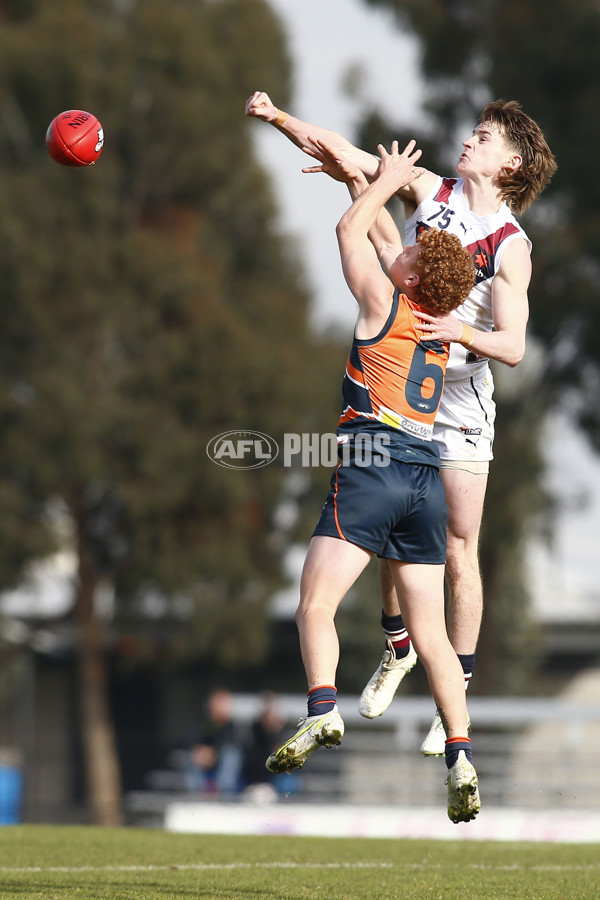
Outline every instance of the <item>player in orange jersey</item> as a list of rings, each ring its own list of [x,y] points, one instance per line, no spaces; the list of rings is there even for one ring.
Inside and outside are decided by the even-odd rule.
[[[360,308],[343,385],[344,407],[337,427],[342,460],[332,475],[330,491],[311,541],[302,573],[300,602],[296,618],[308,687],[308,710],[296,733],[267,759],[267,768],[276,773],[298,769],[318,747],[340,744],[345,726],[337,709],[335,681],[340,648],[334,620],[338,605],[374,554],[388,560],[416,649],[426,669],[431,691],[447,730],[448,814],[452,821],[470,821],[480,809],[477,775],[472,763],[462,669],[446,632],[443,593],[447,509],[438,468],[437,445],[432,441],[433,422],[441,395],[449,344],[423,338],[422,323],[430,316],[448,313],[462,302],[474,284],[475,272],[471,257],[456,236],[434,228],[419,236],[414,246],[403,248],[400,235],[384,205],[404,185],[420,176],[415,164],[420,155],[412,141],[401,154],[395,141],[389,154],[380,146],[381,161],[371,186],[361,171],[321,141],[314,144],[329,172],[347,183],[353,202],[336,227],[344,277]]]
[[[477,271],[476,285],[455,315],[442,322],[434,317],[426,324],[432,337],[452,342],[444,389],[433,433],[440,450],[440,466],[449,510],[446,579],[448,587],[448,629],[463,668],[466,688],[472,675],[483,607],[483,595],[478,556],[479,536],[494,436],[495,408],[489,358],[514,367],[523,359],[528,308],[527,292],[531,274],[530,241],[516,219],[543,191],[557,167],[540,127],[513,101],[498,100],[486,105],[472,134],[465,139],[454,178],[442,178],[429,170],[397,192],[406,214],[406,243],[414,243],[416,233],[431,226],[456,234],[473,255]],[[381,565],[383,606],[382,623],[387,640],[381,664],[363,691],[359,707],[362,715],[371,718],[382,714],[389,705],[401,680],[416,662],[386,564]],[[298,147],[310,148],[309,135],[326,141],[344,153],[370,177],[377,169],[378,158],[356,147],[339,134],[302,121],[277,109],[267,94],[258,90],[246,102],[246,114],[271,123]],[[444,753],[444,729],[437,713],[421,749],[426,756]],[[320,164],[303,171],[321,171]]]

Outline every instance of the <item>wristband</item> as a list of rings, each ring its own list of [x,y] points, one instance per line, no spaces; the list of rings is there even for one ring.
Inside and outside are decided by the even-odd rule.
[[[285,123],[289,117],[287,113],[276,108],[276,114],[277,112],[276,118],[271,123],[276,127],[282,127]]]
[[[474,330],[472,326],[467,324],[463,323],[461,336],[458,342],[466,346],[470,346],[474,338]]]

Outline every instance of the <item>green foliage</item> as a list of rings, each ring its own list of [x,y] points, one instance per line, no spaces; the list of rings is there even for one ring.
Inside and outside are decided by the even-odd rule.
[[[308,330],[308,295],[291,248],[275,233],[275,207],[266,176],[254,157],[243,102],[255,84],[276,82],[284,100],[290,77],[285,42],[276,18],[262,0],[79,3],[72,0],[3,5],[0,15],[0,160],[5,176],[0,184],[0,268],[3,326],[0,365],[0,481],[5,513],[0,544],[0,585],[14,582],[26,562],[53,547],[47,506],[59,500],[74,524],[76,548],[96,580],[108,579],[116,589],[119,615],[136,620],[142,594],[160,594],[167,608],[184,593],[193,601],[200,625],[182,628],[180,647],[233,663],[232,644],[243,636],[250,657],[265,653],[267,600],[280,577],[280,550],[268,541],[286,472],[275,464],[257,471],[233,471],[217,467],[204,452],[210,438],[232,428],[259,430],[275,438],[333,418],[338,411],[320,385],[330,370],[330,348]],[[89,109],[105,127],[105,149],[96,167],[73,170],[52,163],[44,147],[45,129],[54,115],[67,108]]]

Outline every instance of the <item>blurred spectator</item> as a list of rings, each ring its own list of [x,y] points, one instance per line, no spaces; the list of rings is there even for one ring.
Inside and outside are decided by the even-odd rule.
[[[278,794],[286,794],[298,792],[299,780],[297,773],[281,774],[276,777],[266,769],[265,763],[268,757],[282,742],[286,723],[278,708],[275,695],[267,692],[262,695],[262,705],[258,715],[251,724],[245,753],[243,769],[243,781],[246,786],[245,794],[250,800],[255,796],[262,801],[267,801],[269,788],[274,800]],[[257,786],[267,788],[258,792]]]
[[[191,742],[185,756],[185,780],[187,789],[191,792],[221,795],[238,793],[242,787],[243,740],[238,727],[233,719],[233,698],[231,692],[226,689],[221,688],[212,692],[208,698],[205,718]]]

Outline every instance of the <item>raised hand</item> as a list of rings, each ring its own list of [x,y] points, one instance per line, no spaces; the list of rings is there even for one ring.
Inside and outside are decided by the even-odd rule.
[[[389,154],[383,145],[378,145],[378,151],[380,155],[380,161],[377,173],[378,178],[388,179],[395,184],[394,192],[419,177],[423,173],[424,169],[415,166],[422,154],[422,150],[416,149],[416,142],[412,139],[400,154],[397,141],[393,141]]]
[[[347,158],[341,150],[326,142],[309,136],[309,145],[302,148],[305,153],[318,161],[319,165],[304,167],[301,171],[308,174],[317,173],[325,173],[334,179],[344,183],[355,180],[365,179],[360,169],[351,161]]]
[[[245,113],[247,116],[260,118],[268,122],[274,121],[277,116],[277,109],[266,92],[260,91],[255,91],[253,95],[246,100]]]

